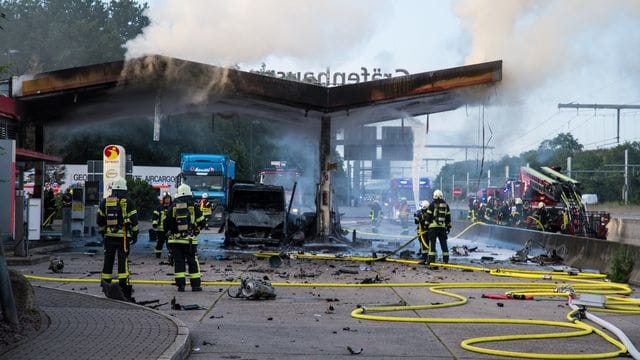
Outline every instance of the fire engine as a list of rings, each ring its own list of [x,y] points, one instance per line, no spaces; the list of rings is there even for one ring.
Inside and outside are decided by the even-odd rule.
[[[528,167],[521,167],[518,179],[510,179],[505,183],[504,192],[509,199],[521,198],[526,208],[535,209],[542,201],[551,214],[550,231],[559,231],[566,234],[606,239],[607,231],[606,226],[610,218],[610,213],[587,211],[581,199],[580,183],[550,167],[541,167],[541,171]]]

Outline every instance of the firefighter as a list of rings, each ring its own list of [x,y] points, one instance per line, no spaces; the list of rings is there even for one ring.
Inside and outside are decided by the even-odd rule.
[[[548,228],[549,222],[549,214],[545,206],[544,202],[539,202],[537,210],[536,210],[532,216],[535,221],[537,226],[540,231],[544,231]]]
[[[427,262],[430,263],[435,262],[436,256],[435,244],[437,239],[439,240],[442,253],[442,259],[445,264],[449,262],[449,255],[447,241],[447,236],[451,229],[451,220],[450,209],[448,205],[444,200],[442,191],[438,189],[433,192],[433,200],[426,210],[426,220],[428,232],[429,246],[429,254]]]
[[[54,190],[49,186],[44,193],[44,205],[45,209],[43,227],[50,229],[53,222],[53,217],[57,211]]]
[[[515,198],[514,203],[514,204],[511,208],[510,218],[510,222],[511,226],[518,227],[520,227],[522,223],[523,209],[523,203],[521,198]]]
[[[202,198],[199,203],[200,207],[200,210],[205,219],[205,229],[208,230],[208,223],[210,218],[212,214],[212,205],[210,201],[208,199],[208,193],[202,193]]]
[[[500,205],[498,207],[498,211],[497,224],[502,225],[509,225],[511,212],[511,206],[509,200],[504,200],[506,201],[501,201]]]
[[[378,225],[380,224],[382,215],[382,209],[378,202],[379,201],[374,201],[371,206],[370,213],[371,222],[372,226],[372,231],[374,232],[378,232]]]
[[[152,228],[153,228],[156,240],[156,245],[154,251],[156,258],[161,258],[163,246],[167,241],[167,234],[164,228],[164,222],[166,218],[168,210],[172,202],[172,198],[170,194],[165,192],[160,206],[156,209],[154,211],[152,219]],[[167,242],[167,246],[169,254],[169,264],[173,265],[171,250]]]
[[[398,217],[400,221],[402,228],[402,234],[404,235],[408,234],[408,223],[409,211],[410,211],[408,203],[406,198],[402,196],[398,210]]]
[[[164,224],[164,228],[168,233],[168,243],[172,250],[174,263],[174,269],[175,283],[179,292],[184,292],[186,283],[186,266],[188,266],[191,290],[194,291],[202,291],[200,267],[197,256],[197,236],[204,225],[204,219],[199,206],[194,206],[191,188],[187,184],[183,184],[178,187],[174,201],[168,209]]]
[[[485,217],[486,205],[485,203],[480,203],[476,214],[476,221],[483,222],[481,221],[485,221]]]
[[[428,256],[429,250],[428,229],[426,221],[426,213],[430,203],[425,200],[420,203],[421,207],[414,215],[414,221],[417,226],[417,236],[420,242],[420,253],[423,260],[428,261]]]
[[[65,208],[70,208],[72,205],[73,197],[73,192],[72,188],[68,187],[62,197],[62,206]]]
[[[129,283],[129,276],[128,257],[130,246],[136,243],[139,231],[138,226],[138,222],[137,211],[134,203],[128,195],[126,180],[121,177],[117,177],[112,184],[111,195],[101,201],[97,215],[97,225],[101,228],[104,244],[104,262],[100,280],[106,283],[111,283],[113,266],[115,261],[116,253],[118,258],[118,279],[119,285],[125,298],[131,301],[132,286]]]
[[[493,198],[494,197],[490,196],[487,199],[487,203],[485,208],[484,211],[484,219],[485,223],[489,224],[493,224],[494,222],[495,209],[494,204]]]
[[[467,219],[474,223],[479,220],[478,216],[478,212],[480,207],[479,201],[477,199],[473,199],[470,203],[469,207],[470,207],[468,212]]]

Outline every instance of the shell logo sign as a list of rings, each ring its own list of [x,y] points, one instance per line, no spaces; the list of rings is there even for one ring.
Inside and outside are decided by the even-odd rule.
[[[112,145],[108,145],[110,146],[105,147],[103,152],[104,156],[104,159],[111,160],[116,160],[120,155],[120,151],[119,146]]]
[[[126,174],[126,153],[124,148],[119,145],[107,145],[103,150],[103,196],[106,197],[110,196],[111,190],[111,185],[118,176],[125,178]]]

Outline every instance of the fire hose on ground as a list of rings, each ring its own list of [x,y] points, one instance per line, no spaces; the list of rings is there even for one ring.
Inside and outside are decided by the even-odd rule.
[[[370,284],[348,283],[271,283],[275,287],[308,287],[363,288],[428,287],[430,292],[455,299],[453,302],[422,305],[360,307],[352,311],[351,316],[363,320],[418,323],[485,324],[534,325],[568,328],[574,331],[536,334],[516,334],[473,338],[462,341],[460,346],[466,350],[483,354],[524,358],[577,359],[596,359],[616,357],[628,354],[639,360],[638,351],[622,332],[606,325],[590,313],[586,318],[608,328],[622,341],[616,340],[601,330],[581,321],[575,317],[578,310],[573,309],[567,316],[567,322],[544,320],[485,318],[442,318],[432,317],[420,318],[376,315],[376,313],[413,310],[430,310],[465,305],[468,298],[446,290],[457,289],[500,288],[505,289],[520,289],[508,291],[508,295],[521,295],[541,297],[569,297],[573,294],[566,289],[570,287],[572,292],[577,292],[604,295],[607,301],[604,309],[589,309],[595,311],[602,311],[626,314],[640,315],[640,299],[629,298],[619,296],[630,294],[633,290],[626,284],[603,282],[605,275],[589,273],[554,271],[539,271],[508,269],[493,269],[453,264],[434,264],[438,266],[469,271],[481,271],[494,276],[541,280],[550,282],[488,282],[466,283],[374,283]],[[592,354],[574,353],[567,354],[531,353],[508,351],[480,347],[475,344],[503,341],[565,338],[588,335],[595,333],[617,349],[612,351]],[[374,261],[378,258],[354,257],[343,257],[327,255],[299,254],[291,254],[298,259]],[[60,278],[25,275],[28,279],[40,281],[49,281],[73,283],[99,283],[100,279]],[[172,280],[154,280],[132,279],[131,284],[174,285]],[[231,281],[202,281],[202,286],[239,286],[241,282]],[[420,261],[390,259],[386,257],[385,261],[406,263],[413,265],[420,265]],[[257,257],[270,257],[272,253],[258,253]],[[554,281],[563,281],[566,285],[559,285]]]

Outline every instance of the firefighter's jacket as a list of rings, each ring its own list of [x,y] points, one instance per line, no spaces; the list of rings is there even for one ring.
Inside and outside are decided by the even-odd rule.
[[[476,222],[477,220],[477,216],[476,211],[477,211],[476,207],[473,207],[468,210],[467,219],[468,219],[472,222]]]
[[[126,194],[123,193],[108,197],[102,200],[99,206],[96,222],[104,236],[115,238],[126,238],[134,241],[137,237],[139,231],[137,211],[133,202]]]
[[[426,208],[421,208],[417,211],[414,214],[414,223],[418,225],[421,225],[423,229],[426,229],[428,225],[426,219],[426,218],[428,207]]]
[[[203,216],[199,206],[194,205],[192,197],[188,196],[184,196],[175,199],[174,203],[169,208],[164,223],[164,230],[168,232],[168,244],[182,244],[197,245],[197,236],[205,224],[205,217]]]
[[[444,200],[440,199],[435,199],[429,206],[427,209],[425,219],[429,229],[438,228],[451,229],[451,220],[450,209],[448,205]]]
[[[211,202],[207,199],[201,199],[200,202],[200,209],[203,216],[211,216],[212,214],[212,206]]]
[[[484,219],[486,223],[490,223],[488,224],[494,223],[495,209],[494,210],[493,206],[486,206],[484,210]]]
[[[380,216],[382,212],[382,209],[379,204],[375,204],[371,205],[370,213],[370,217],[372,221],[378,219]]]
[[[156,231],[163,232],[164,230],[164,223],[167,216],[167,213],[170,206],[161,205],[155,210],[154,211],[152,219],[152,226]]]

